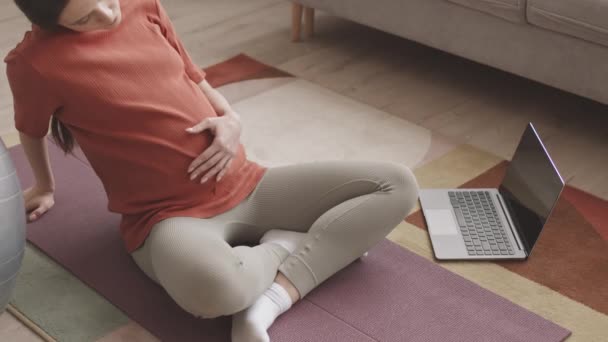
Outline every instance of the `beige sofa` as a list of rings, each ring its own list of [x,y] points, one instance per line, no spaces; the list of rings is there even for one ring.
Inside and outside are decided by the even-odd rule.
[[[481,63],[489,65],[608,105],[608,0],[374,0],[295,0],[293,12],[294,40],[299,39],[302,11],[305,17],[304,33],[311,35],[315,9],[363,24]]]

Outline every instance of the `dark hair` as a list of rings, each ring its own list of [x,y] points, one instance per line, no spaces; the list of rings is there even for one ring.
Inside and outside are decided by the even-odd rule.
[[[67,154],[73,152],[74,144],[75,146],[75,141],[71,133],[64,124],[60,121],[53,114],[51,122],[51,131],[53,138],[62,150]]]
[[[19,8],[32,23],[46,30],[52,30],[57,28],[60,15],[67,5],[69,0],[14,0],[16,4]]]
[[[52,31],[57,29],[60,14],[65,8],[69,0],[14,0],[16,4],[19,8],[32,23],[44,30]],[[66,154],[72,152],[74,145],[74,139],[67,127],[62,123],[53,115],[51,123],[51,131],[54,139],[60,147]]]

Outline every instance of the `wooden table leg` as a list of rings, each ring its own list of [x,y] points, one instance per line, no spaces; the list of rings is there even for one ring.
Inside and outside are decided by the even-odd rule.
[[[313,36],[314,32],[314,19],[315,9],[313,8],[305,8],[304,11],[304,37],[306,38],[310,38]]]
[[[297,42],[300,40],[303,9],[303,5],[296,3],[294,3],[292,7],[292,40],[293,42]]]

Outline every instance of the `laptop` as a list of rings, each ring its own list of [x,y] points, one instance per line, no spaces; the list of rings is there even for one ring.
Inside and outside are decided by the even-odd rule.
[[[496,189],[487,188],[477,189],[420,189],[420,200],[422,209],[428,228],[435,257],[441,260],[482,259],[528,259],[538,239],[565,186],[564,181],[548,153],[532,123],[528,123],[500,187]]]

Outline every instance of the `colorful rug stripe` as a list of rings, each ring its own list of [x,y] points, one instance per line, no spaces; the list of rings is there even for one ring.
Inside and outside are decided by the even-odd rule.
[[[248,80],[269,78],[290,77],[294,77],[286,72],[259,62],[243,54],[239,55],[217,64],[204,69],[206,73],[206,80],[214,87],[218,87],[236,82],[240,82]]]

